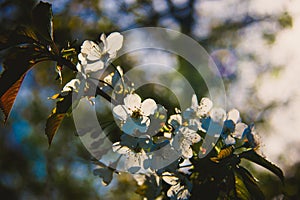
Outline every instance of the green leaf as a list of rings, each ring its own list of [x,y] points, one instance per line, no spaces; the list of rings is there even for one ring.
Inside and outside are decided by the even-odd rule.
[[[235,182],[236,194],[239,199],[257,199],[261,200],[265,199],[264,195],[257,184],[256,181],[252,175],[244,168],[240,166],[234,169],[235,177]]]
[[[32,22],[33,26],[36,30],[42,37],[42,39],[46,40],[46,41],[51,43],[53,40],[53,16],[52,11],[51,4],[44,2],[39,2],[39,4],[33,9],[32,14]]]
[[[245,200],[247,199],[251,199],[250,194],[246,187],[242,178],[238,173],[235,173],[235,185],[237,198]]]
[[[59,99],[56,104],[56,106],[53,110],[51,115],[48,118],[46,123],[45,134],[47,135],[49,146],[50,146],[55,135],[61,123],[69,109],[71,108],[72,104],[72,97],[73,93],[71,92],[70,91],[67,95],[63,96],[59,95],[58,97]]]
[[[244,158],[253,162],[264,167],[272,172],[279,177],[282,182],[284,182],[284,176],[282,170],[274,164],[264,158],[258,154],[253,150],[249,150],[249,151],[244,152],[239,155],[240,158]]]

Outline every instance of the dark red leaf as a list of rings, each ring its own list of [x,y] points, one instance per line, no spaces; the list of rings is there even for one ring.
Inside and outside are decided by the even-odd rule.
[[[39,2],[34,8],[32,12],[32,24],[36,31],[41,36],[40,40],[44,41],[48,44],[52,44],[53,40],[53,17],[51,4],[50,4],[46,2]]]
[[[25,75],[26,74],[23,74],[20,79],[16,82],[2,95],[0,99],[0,107],[3,112],[5,116],[4,124],[7,120],[11,111],[12,107],[14,103],[19,90],[22,83],[24,79]]]
[[[36,46],[30,45],[32,46],[28,46],[11,48],[9,52],[8,51],[4,57],[3,66],[5,70],[4,71],[1,75],[0,78],[0,97],[11,87],[34,65],[38,62],[37,59],[40,58],[39,53],[35,47]]]
[[[12,48],[8,51],[4,57],[3,65],[4,67],[4,71],[0,77],[0,90],[1,108],[5,115],[5,121],[7,120],[8,116],[20,87],[26,73],[32,67],[39,62],[48,59],[43,55],[41,55],[40,49],[33,45],[17,47]]]
[[[53,109],[52,113],[47,120],[45,131],[46,136],[47,134],[49,146],[51,145],[53,138],[57,131],[65,115],[71,107],[72,105],[72,97],[73,93],[71,92],[68,93],[68,94],[64,96],[58,95],[60,98],[57,102],[56,104],[56,108]]]
[[[57,131],[62,121],[65,116],[65,114],[59,114],[55,113],[51,115],[50,116],[47,120],[45,131],[46,134],[48,138],[49,147],[51,145],[53,138]]]
[[[0,33],[0,51],[4,50],[8,48],[22,45],[27,44],[31,44],[35,42],[37,42],[38,39],[32,28],[23,26],[20,26],[15,29],[16,30],[11,31],[3,32],[5,33]]]

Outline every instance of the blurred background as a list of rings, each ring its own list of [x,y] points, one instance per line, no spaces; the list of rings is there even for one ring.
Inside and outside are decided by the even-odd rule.
[[[144,0],[92,0],[88,1],[72,0],[48,0],[52,5],[54,16],[54,38],[59,47],[65,47],[70,42],[77,40],[75,44],[78,51],[83,40],[97,40],[102,32],[107,33],[148,26],[169,28],[186,34],[199,42],[213,58],[221,74],[226,88],[228,107],[240,109],[244,122],[249,123],[254,122],[261,139],[260,153],[283,169],[287,180],[284,188],[275,176],[259,167],[245,163],[254,173],[268,199],[280,199],[284,193],[290,199],[300,199],[300,107],[300,66],[300,2],[296,0],[261,1],[257,0]],[[93,175],[93,166],[90,160],[90,156],[76,136],[76,131],[71,117],[65,118],[49,150],[44,131],[46,120],[55,104],[49,97],[60,91],[63,86],[56,80],[55,63],[42,63],[28,73],[22,86],[7,124],[0,126],[0,198],[6,199],[142,199],[139,195],[135,194],[136,184],[127,174],[115,177],[112,184],[106,187],[101,184],[101,179]],[[29,24],[31,10],[39,2],[32,0],[0,0],[0,31],[12,30],[20,24]],[[206,96],[207,89],[203,82],[189,70],[187,62],[180,58],[163,54],[147,56],[148,60],[160,58],[164,63],[175,65],[182,74],[188,78],[199,96]],[[137,63],[146,56],[137,53],[135,59],[123,58],[121,63],[129,66]],[[160,89],[151,87],[140,92],[146,97],[160,93]],[[67,69],[64,73],[64,83],[74,75]],[[177,102],[172,103],[166,106],[172,108]]]

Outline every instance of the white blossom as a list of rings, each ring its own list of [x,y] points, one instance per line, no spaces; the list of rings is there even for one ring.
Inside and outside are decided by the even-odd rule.
[[[190,198],[191,194],[191,183],[183,184],[181,182],[182,180],[174,174],[169,172],[163,172],[162,174],[162,178],[167,184],[171,185],[171,186],[167,192],[167,196],[171,198],[171,199],[182,200],[186,200]],[[187,182],[187,180],[184,181]]]
[[[181,114],[173,114],[175,115],[171,115],[168,120],[168,124],[170,124],[174,129],[178,129],[182,124],[183,121],[182,118]]]
[[[152,171],[150,170],[151,169],[147,170],[150,166],[147,165],[147,160],[149,160],[149,158],[145,151],[142,149],[141,149],[138,151],[136,151],[126,146],[123,146],[119,143],[121,142],[115,142],[112,147],[114,152],[116,152],[124,156],[123,158],[124,164],[124,170],[134,174],[138,172],[144,173]]]
[[[199,134],[193,130],[187,127],[182,126],[176,132],[174,137],[171,142],[172,146],[175,150],[180,151],[181,154],[183,158],[190,158],[193,156],[193,152],[191,146],[192,144],[197,143],[201,140],[201,138]]]
[[[122,130],[126,133],[129,134],[134,134],[136,130],[141,131],[139,132],[145,133],[150,125],[150,121],[149,116],[153,114],[157,108],[157,106],[156,102],[152,99],[147,99],[142,102],[140,97],[136,94],[128,94],[124,99],[124,104],[122,105],[118,105],[113,108],[113,114],[117,119],[121,121]]]
[[[86,74],[96,72],[103,69],[104,68],[106,63],[115,58],[117,54],[117,51],[121,49],[123,42],[123,37],[120,33],[116,32],[112,33],[106,38],[105,34],[102,34],[100,38],[101,42],[100,44],[88,40],[84,41],[81,47],[81,52],[78,56],[78,58],[80,62],[81,63],[77,65],[77,70],[83,74],[86,75]]]
[[[240,141],[243,137],[244,130],[249,126],[244,123],[241,122],[239,111],[235,109],[232,109],[227,113],[227,117],[224,123],[224,127],[223,130],[226,133],[222,134],[225,144],[227,145],[231,145],[236,143],[236,139]]]
[[[62,92],[77,91],[78,91],[81,81],[78,79],[73,79],[70,81],[63,87]]]
[[[201,123],[200,119],[207,116],[208,114],[211,110],[213,106],[213,105],[212,101],[208,98],[205,97],[201,99],[200,103],[198,105],[198,100],[196,95],[194,94],[192,97],[191,106],[183,112],[183,116],[185,120],[186,119],[191,127],[193,126],[195,130],[202,130]]]
[[[223,123],[226,118],[226,111],[222,108],[212,108],[210,112],[209,113],[210,118],[215,122],[222,124],[223,124]]]

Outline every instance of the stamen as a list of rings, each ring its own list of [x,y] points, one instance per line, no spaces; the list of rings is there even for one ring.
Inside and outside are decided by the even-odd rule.
[[[142,117],[142,114],[140,109],[136,109],[138,110],[134,110],[132,113],[131,117],[135,119],[140,119],[138,118]]]

